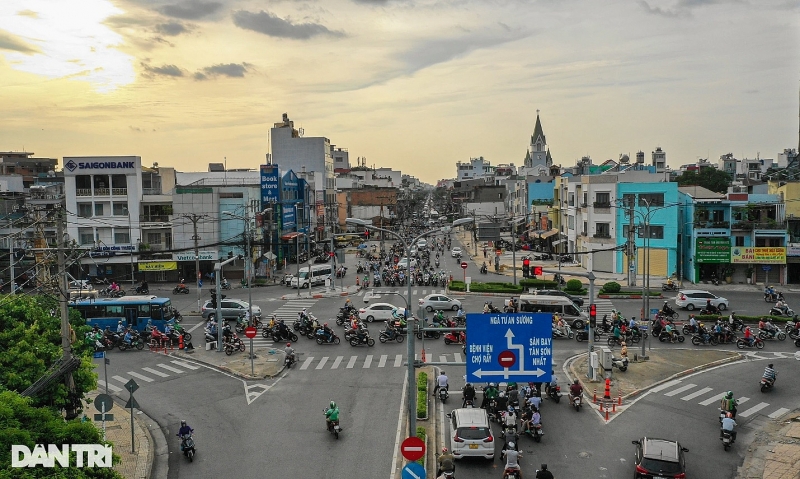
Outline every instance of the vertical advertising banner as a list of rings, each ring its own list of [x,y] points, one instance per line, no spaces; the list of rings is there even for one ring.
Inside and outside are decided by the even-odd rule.
[[[278,165],[261,165],[260,170],[261,198],[261,204],[262,210],[278,202],[280,198]]]

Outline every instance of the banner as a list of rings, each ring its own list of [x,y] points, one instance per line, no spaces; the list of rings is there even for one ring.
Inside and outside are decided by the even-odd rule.
[[[786,247],[734,247],[731,251],[731,263],[781,264],[786,264]]]
[[[217,251],[199,251],[199,261],[216,261],[218,258]],[[175,253],[175,257],[176,261],[195,261],[195,254],[192,250],[191,252],[187,252]]]
[[[141,272],[164,271],[168,271],[177,270],[177,261],[161,261],[157,262],[138,262],[138,270]]]
[[[696,239],[695,258],[696,263],[703,263],[705,264],[714,263],[718,264],[731,262],[731,251],[730,238],[726,237],[722,238],[718,237],[700,237]]]
[[[261,197],[261,205],[263,210],[272,204],[278,202],[280,197],[278,165],[261,165],[260,169]]]

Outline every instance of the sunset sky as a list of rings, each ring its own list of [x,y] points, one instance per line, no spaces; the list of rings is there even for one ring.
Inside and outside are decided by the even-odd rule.
[[[662,147],[671,166],[732,152],[737,158],[774,157],[785,148],[797,148],[800,77],[800,0],[481,0],[258,0],[1,0],[0,5],[0,151],[33,151],[39,156],[140,155],[144,166],[155,162],[184,171],[206,171],[207,163],[227,161],[229,167],[258,168],[268,151],[269,129],[286,111],[307,136],[324,136],[350,152],[352,165],[359,155],[370,165],[392,167],[430,182],[455,176],[455,162],[482,155],[493,164],[522,163],[538,110],[555,163],[569,166],[586,154],[598,163],[606,159]]]

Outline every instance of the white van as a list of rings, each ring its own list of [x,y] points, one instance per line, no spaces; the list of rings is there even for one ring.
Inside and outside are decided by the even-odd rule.
[[[316,265],[309,267],[301,268],[299,271],[299,277],[293,277],[291,280],[291,288],[298,288],[298,283],[301,288],[309,288],[313,285],[325,284],[326,279],[330,278],[333,272],[331,264],[326,264],[322,265]]]
[[[588,319],[588,314],[583,311],[568,298],[561,296],[533,295],[521,295],[519,298],[519,312],[534,312],[557,313],[576,330],[583,330]]]
[[[495,444],[486,410],[478,408],[462,408],[453,410],[448,416],[450,420],[450,449],[456,460],[465,457],[482,457],[493,461],[495,448]]]

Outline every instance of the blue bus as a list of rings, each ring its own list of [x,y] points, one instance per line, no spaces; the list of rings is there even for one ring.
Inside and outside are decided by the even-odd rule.
[[[89,326],[98,326],[101,330],[109,327],[112,331],[116,330],[118,321],[122,320],[124,324],[140,332],[145,331],[148,322],[163,331],[165,322],[173,319],[174,311],[169,298],[162,298],[152,295],[144,295],[142,296],[126,296],[119,298],[111,298],[89,299],[70,302],[69,307],[79,312]]]

